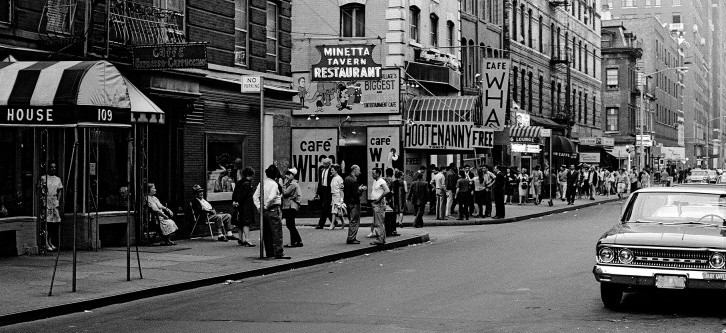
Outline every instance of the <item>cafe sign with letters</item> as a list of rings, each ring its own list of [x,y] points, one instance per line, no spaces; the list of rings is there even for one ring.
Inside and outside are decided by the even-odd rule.
[[[144,45],[134,46],[132,50],[132,64],[135,70],[159,70],[189,68],[205,69],[208,68],[206,43],[181,43],[177,44],[166,44]]]

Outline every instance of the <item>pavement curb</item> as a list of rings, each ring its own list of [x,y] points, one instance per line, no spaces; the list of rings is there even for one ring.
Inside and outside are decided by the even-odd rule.
[[[106,306],[134,301],[212,285],[225,282],[227,280],[239,280],[277,273],[295,269],[309,267],[320,264],[371,253],[379,252],[411,245],[424,243],[430,241],[430,235],[426,234],[386,243],[382,246],[370,246],[298,261],[294,261],[284,264],[242,272],[221,275],[169,285],[143,289],[123,294],[113,295],[22,312],[0,315],[0,327],[75,313]]]

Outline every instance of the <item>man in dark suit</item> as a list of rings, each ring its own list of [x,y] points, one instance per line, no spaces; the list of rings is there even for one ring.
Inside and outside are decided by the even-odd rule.
[[[421,172],[415,174],[416,179],[411,186],[408,196],[408,200],[414,204],[416,216],[413,225],[414,228],[419,228],[423,227],[423,218],[426,203],[428,199],[429,188],[429,184],[423,180],[423,173],[419,173]]]
[[[494,182],[492,186],[492,198],[495,204],[496,215],[493,218],[500,219],[505,217],[505,207],[504,203],[505,191],[505,185],[507,182],[507,178],[504,172],[505,168],[501,166],[495,166],[494,169],[495,177]]]
[[[332,195],[330,185],[333,176],[329,169],[332,162],[331,158],[325,158],[323,161],[318,173],[318,181],[315,198],[320,200],[322,205],[319,221],[316,229],[323,229],[326,223],[326,220],[330,218],[332,209],[331,204]]]
[[[567,190],[566,194],[567,198],[567,205],[574,205],[575,196],[577,192],[577,185],[579,180],[580,174],[575,168],[575,165],[571,164],[569,169],[567,173]]]

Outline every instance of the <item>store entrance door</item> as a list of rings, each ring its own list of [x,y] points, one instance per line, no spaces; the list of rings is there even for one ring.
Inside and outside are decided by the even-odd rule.
[[[527,169],[528,172],[531,172],[532,168],[531,167],[531,163],[532,157],[530,156],[522,156],[520,160],[520,171],[524,169]]]

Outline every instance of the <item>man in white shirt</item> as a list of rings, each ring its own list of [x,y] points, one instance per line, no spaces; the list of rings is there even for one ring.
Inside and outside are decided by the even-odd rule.
[[[270,165],[265,171],[265,178],[263,181],[264,189],[263,216],[263,241],[267,258],[284,259],[290,259],[290,256],[284,256],[282,242],[283,244],[283,235],[281,219],[282,189],[277,180],[280,176],[279,171],[275,165]],[[258,185],[253,196],[253,200],[254,204],[259,211],[260,207],[260,186]]]
[[[210,203],[204,199],[204,189],[199,185],[194,185],[192,189],[196,197],[196,198],[192,200],[192,208],[196,214],[206,214],[209,221],[214,222],[218,232],[218,240],[221,241],[236,240],[237,238],[232,234],[231,215],[226,213],[217,213]]]
[[[374,213],[373,218],[374,234],[377,239],[369,244],[373,245],[384,245],[386,234],[384,222],[386,205],[385,197],[390,191],[385,181],[382,177],[382,172],[380,168],[373,168],[372,172],[372,176],[374,180],[371,190],[370,197]]]
[[[436,174],[432,177],[431,184],[435,187],[436,199],[437,197],[436,206],[436,220],[445,220],[446,199],[447,199],[446,193],[445,180],[445,175],[443,169],[438,169],[440,170],[435,170]]]

